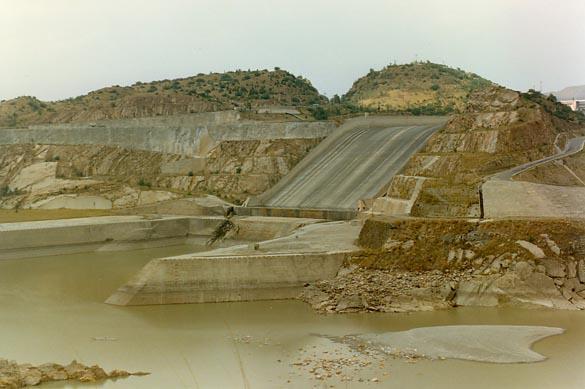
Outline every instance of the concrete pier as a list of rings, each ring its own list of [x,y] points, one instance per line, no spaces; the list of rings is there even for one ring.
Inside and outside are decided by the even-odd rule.
[[[349,251],[339,252],[313,253],[306,254],[296,253],[256,255],[223,256],[211,257],[199,256],[156,259],[148,263],[136,276],[107,299],[106,303],[117,305],[140,305],[240,301],[296,298],[305,283],[335,277]]]
[[[239,245],[193,254],[157,259],[150,262],[126,284],[121,287],[105,302],[116,305],[137,305],[239,301],[295,298],[306,283],[335,277],[343,262],[350,254],[359,250],[353,243],[359,233],[361,226],[358,222],[331,222],[311,224],[295,230],[290,235],[270,240],[243,245]]]

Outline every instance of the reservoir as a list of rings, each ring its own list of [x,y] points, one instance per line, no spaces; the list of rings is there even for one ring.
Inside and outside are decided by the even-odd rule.
[[[90,384],[63,382],[44,384],[43,388],[360,388],[585,388],[585,311],[526,310],[509,308],[463,308],[441,311],[400,314],[373,313],[324,315],[315,314],[308,305],[294,300],[229,303],[140,306],[121,307],[104,304],[104,300],[151,259],[205,250],[205,246],[179,245],[145,250],[86,253],[0,261],[0,357],[35,364],[50,362],[67,363],[74,359],[86,364],[97,364],[108,370],[148,371],[151,375]],[[334,343],[326,338],[355,334],[372,334],[433,326],[476,325],[523,325],[561,327],[567,332],[544,339],[534,344],[533,349],[546,357],[545,362],[501,364],[451,359],[445,360],[374,358],[369,362],[347,347]],[[344,352],[342,373],[320,380],[311,369],[315,359]],[[352,381],[342,380],[345,375],[352,375]]]

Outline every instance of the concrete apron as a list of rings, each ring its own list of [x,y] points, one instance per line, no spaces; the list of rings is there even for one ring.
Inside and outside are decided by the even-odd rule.
[[[106,303],[116,305],[139,305],[193,303],[285,299],[295,298],[306,283],[335,277],[343,262],[351,250],[319,253],[295,253],[225,256],[209,257],[203,256],[164,258],[151,261],[130,281],[107,299]]]

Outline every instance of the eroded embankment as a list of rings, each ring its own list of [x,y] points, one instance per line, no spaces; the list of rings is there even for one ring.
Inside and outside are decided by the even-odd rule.
[[[456,305],[470,306],[526,305],[565,309],[585,309],[585,222],[572,220],[503,220],[482,222],[465,220],[383,219],[368,219],[361,231],[358,243],[363,251],[352,256],[347,265],[335,279],[319,282],[305,289],[302,297],[320,311],[339,312],[364,310],[381,311],[406,311],[444,308]]]

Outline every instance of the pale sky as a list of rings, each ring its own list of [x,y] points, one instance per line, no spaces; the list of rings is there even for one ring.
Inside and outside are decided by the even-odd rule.
[[[202,72],[279,67],[310,79],[321,92],[329,96],[346,93],[353,81],[372,68],[378,69],[391,62],[405,63],[417,59],[441,63],[471,71],[498,83],[519,90],[542,86],[544,91],[556,90],[570,85],[585,84],[585,0],[239,0],[0,0],[0,100],[30,94],[46,101],[76,96],[105,86],[190,76]]]

